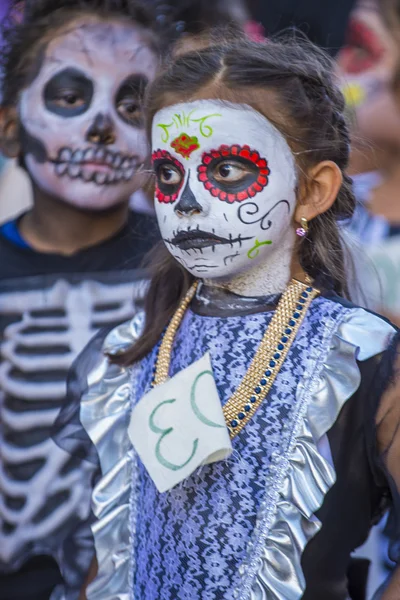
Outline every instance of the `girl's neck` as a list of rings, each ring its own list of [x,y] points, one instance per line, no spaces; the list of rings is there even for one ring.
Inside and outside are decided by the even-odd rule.
[[[219,287],[234,293],[240,296],[251,297],[255,297],[268,296],[276,294],[281,294],[286,288],[291,278],[295,278],[305,282],[306,276],[293,250],[295,244],[294,237],[289,236],[279,245],[279,252],[270,253],[267,260],[258,263],[249,269],[228,280],[220,279],[206,279],[205,283],[209,286]]]
[[[34,200],[33,207],[22,218],[19,225],[19,230],[21,235],[30,247],[39,252],[60,254],[68,256],[88,247],[101,243],[116,234],[126,222],[129,208],[128,202],[123,203],[109,211],[95,212],[83,211],[71,205],[48,196],[34,188]]]

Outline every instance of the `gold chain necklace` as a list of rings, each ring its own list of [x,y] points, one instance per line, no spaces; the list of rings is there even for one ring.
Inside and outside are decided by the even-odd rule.
[[[231,440],[239,433],[254,414],[268,394],[287,355],[310,305],[313,299],[319,294],[319,290],[297,280],[292,279],[280,300],[274,314],[252,361],[246,373],[237,389],[223,407],[223,412]],[[188,291],[170,322],[161,343],[156,361],[153,386],[163,383],[168,379],[171,357],[172,346],[178,329],[185,313],[196,292],[198,282],[195,282]]]

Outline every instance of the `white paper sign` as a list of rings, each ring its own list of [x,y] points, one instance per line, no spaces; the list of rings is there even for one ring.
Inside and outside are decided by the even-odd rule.
[[[133,410],[128,431],[131,442],[159,491],[164,492],[172,488],[191,474],[201,465],[225,459],[231,454],[232,448],[212,370],[209,352],[203,357],[164,383],[154,388],[143,397]]]

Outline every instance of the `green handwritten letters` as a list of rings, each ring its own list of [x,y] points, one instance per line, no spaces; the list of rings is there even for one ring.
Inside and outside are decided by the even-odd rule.
[[[198,446],[198,438],[193,441],[193,448],[190,457],[183,463],[179,465],[170,462],[162,455],[161,446],[163,439],[174,431],[174,427],[169,427],[164,429],[157,426],[154,422],[155,415],[161,407],[166,405],[175,403],[177,399],[169,399],[161,402],[156,406],[150,415],[149,420],[149,426],[152,432],[158,434],[161,436],[157,442],[155,449],[155,454],[158,461],[161,465],[170,470],[177,471],[185,467],[195,456]],[[196,392],[199,381],[205,376],[209,376],[213,377],[212,371],[206,370],[197,375],[191,387],[190,400],[192,409],[197,418],[205,425],[211,427],[222,428],[223,426],[210,420],[202,413],[197,404]]]
[[[211,118],[221,117],[222,115],[217,113],[205,115],[196,119],[193,116],[197,109],[195,109],[186,114],[183,112],[174,114],[170,123],[160,123],[157,125],[163,132],[161,136],[162,143],[168,143],[171,134],[170,130],[184,133],[185,128],[189,127],[194,123],[198,125],[198,130],[200,135],[205,138],[209,138],[212,134],[213,130],[209,124],[205,123]]]

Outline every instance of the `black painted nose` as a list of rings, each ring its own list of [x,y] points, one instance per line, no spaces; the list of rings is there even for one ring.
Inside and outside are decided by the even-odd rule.
[[[174,210],[179,216],[190,216],[194,214],[199,214],[203,212],[203,208],[197,201],[193,193],[190,188],[189,183],[189,177],[188,179],[180,199]]]
[[[104,145],[109,145],[115,142],[116,138],[113,122],[109,116],[100,113],[97,114],[89,128],[86,135],[87,141],[95,144]]]

